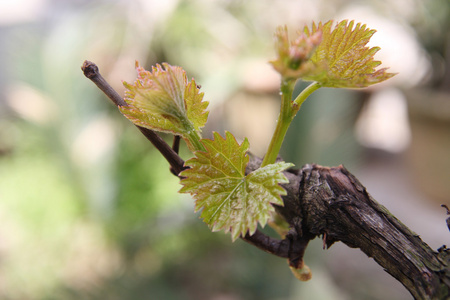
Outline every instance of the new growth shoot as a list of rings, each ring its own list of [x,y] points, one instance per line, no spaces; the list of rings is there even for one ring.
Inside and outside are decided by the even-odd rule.
[[[191,194],[195,200],[195,211],[201,210],[201,218],[214,231],[223,230],[230,233],[233,241],[241,237],[252,243],[261,245],[272,240],[256,230],[259,223],[263,227],[275,213],[274,205],[283,206],[282,196],[287,194],[281,184],[289,182],[283,172],[294,164],[283,162],[275,162],[290,124],[306,99],[315,91],[322,87],[343,88],[362,88],[381,82],[395,75],[387,72],[385,68],[376,69],[382,63],[373,59],[379,47],[370,48],[366,46],[375,31],[350,21],[344,20],[333,26],[333,21],[306,26],[290,39],[287,27],[279,27],[275,34],[276,59],[270,62],[274,68],[281,76],[281,106],[276,128],[261,166],[246,175],[246,169],[249,159],[249,142],[246,138],[240,145],[229,131],[223,137],[215,132],[212,140],[202,138],[201,128],[205,126],[208,117],[207,102],[203,101],[203,95],[194,79],[189,81],[183,68],[164,63],[153,67],[151,71],[147,71],[136,63],[138,78],[133,84],[125,83],[126,91],[125,101],[115,101],[124,115],[144,132],[148,132],[152,140],[159,138],[153,131],[169,133],[182,138],[194,156],[176,169],[185,171],[175,172],[181,179],[182,188],[179,192]],[[305,279],[310,277],[309,268],[303,264],[302,257],[308,241],[299,241],[299,257],[293,258],[289,256],[290,250],[282,255],[289,258],[290,267],[296,270],[296,276]],[[312,82],[293,100],[294,86],[298,80]],[[179,161],[184,162],[175,151],[167,151],[166,157],[176,157],[172,166],[176,166]],[[160,143],[162,149],[166,149],[165,141]],[[266,251],[276,251],[268,245]]]

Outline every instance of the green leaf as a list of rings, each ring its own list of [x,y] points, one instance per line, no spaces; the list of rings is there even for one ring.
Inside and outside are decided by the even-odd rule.
[[[252,234],[256,231],[258,222],[264,227],[270,217],[270,212],[275,211],[271,204],[284,205],[280,195],[286,195],[285,191],[279,184],[288,182],[282,171],[294,165],[283,162],[272,164],[256,170],[245,176],[246,166],[250,160],[247,153],[249,146],[247,138],[239,145],[231,133],[226,132],[226,137],[222,138],[218,133],[214,133],[214,140],[202,139],[206,151],[197,151],[194,158],[190,159],[185,164],[190,167],[179,175],[185,178],[181,180],[182,187],[180,192],[193,194],[195,201],[195,211],[202,210],[201,216],[213,231],[224,230],[231,233],[232,241],[248,233]]]
[[[189,83],[185,72],[181,67],[173,66],[163,62],[162,66],[158,64],[150,72],[137,65],[138,77],[134,84],[124,83],[124,86],[127,88],[125,100],[128,105],[120,107],[121,112],[130,120],[137,125],[158,131],[180,135],[186,140],[191,149],[198,149],[195,145],[200,138],[200,129],[206,124],[208,113],[206,110],[208,102],[202,101],[203,97],[193,78]]]
[[[322,32],[322,41],[311,56],[310,60],[317,68],[314,73],[307,74],[302,79],[308,81],[316,81],[325,87],[359,88],[364,87],[381,82],[394,76],[395,74],[386,72],[386,68],[375,70],[382,62],[374,60],[374,55],[381,48],[377,47],[370,48],[365,46],[376,31],[367,28],[359,22],[354,27],[354,21],[350,21],[344,20],[337,24],[334,30],[330,30],[334,21],[329,21],[326,23],[313,24],[312,29],[305,27],[304,32],[307,36],[313,36],[318,32]]]

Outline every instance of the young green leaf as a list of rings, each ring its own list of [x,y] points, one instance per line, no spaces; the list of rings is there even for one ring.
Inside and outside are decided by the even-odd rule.
[[[197,151],[194,158],[190,159],[185,164],[190,167],[179,175],[185,178],[181,180],[182,187],[180,192],[193,194],[195,201],[195,211],[202,210],[201,216],[213,231],[224,230],[231,233],[232,241],[248,233],[253,234],[256,230],[258,221],[263,227],[270,217],[270,212],[274,211],[272,204],[283,205],[280,195],[286,195],[285,191],[279,184],[288,182],[282,171],[293,165],[283,162],[272,164],[256,170],[245,176],[246,166],[250,160],[247,153],[249,146],[247,138],[239,145],[232,133],[226,132],[226,137],[222,138],[218,133],[214,133],[214,140],[204,139],[202,141],[206,151]]]
[[[129,105],[120,107],[121,112],[130,120],[137,125],[158,131],[170,133],[182,136],[185,139],[192,150],[196,150],[203,149],[199,143],[200,135],[200,128],[204,126],[207,120],[208,112],[205,111],[209,102],[202,101],[203,97],[193,78],[189,83],[185,71],[180,67],[174,66],[164,63],[152,68],[152,72],[147,71],[138,65],[136,67],[138,73],[138,77],[134,84],[124,83],[124,86],[127,87],[125,101]]]
[[[312,37],[318,32],[322,32],[322,41],[316,49],[310,59],[312,63],[316,65],[317,69],[314,73],[307,74],[302,79],[308,81],[316,81],[325,87],[332,87],[355,88],[365,87],[388,79],[396,74],[387,73],[385,67],[376,71],[376,67],[382,63],[374,60],[374,55],[381,48],[377,47],[370,48],[365,46],[376,31],[367,28],[359,23],[354,26],[354,21],[350,21],[344,20],[337,24],[334,30],[330,30],[334,21],[329,21],[324,24],[313,24],[311,31],[308,27],[303,28],[306,36]]]

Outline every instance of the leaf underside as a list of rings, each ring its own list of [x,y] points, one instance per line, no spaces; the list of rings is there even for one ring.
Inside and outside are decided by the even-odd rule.
[[[280,195],[286,195],[285,191],[279,184],[288,182],[282,171],[293,165],[283,162],[272,164],[256,170],[245,176],[245,169],[249,159],[247,152],[249,144],[246,138],[240,146],[231,133],[226,132],[226,137],[222,138],[218,133],[214,133],[214,140],[202,139],[206,152],[198,151],[195,157],[185,163],[191,168],[182,172],[179,176],[186,177],[180,182],[183,186],[180,192],[189,193],[195,197],[195,211],[202,210],[201,217],[213,231],[223,230],[227,232],[231,232],[232,240],[236,240],[239,236],[243,236],[248,233],[253,234],[256,230],[259,222],[263,227],[270,217],[270,212],[274,211],[272,204],[283,205]]]
[[[309,60],[318,68],[313,73],[305,75],[302,79],[308,81],[316,81],[325,87],[357,88],[364,87],[381,82],[394,76],[395,74],[386,72],[386,68],[375,70],[382,62],[374,60],[374,55],[381,48],[377,47],[370,48],[366,46],[372,36],[376,31],[367,28],[359,22],[354,27],[354,21],[350,21],[344,20],[337,24],[334,30],[330,30],[334,21],[329,21],[325,24],[319,23],[318,25],[313,24],[311,31],[308,27],[304,27],[304,32],[308,37],[322,30],[322,40]]]

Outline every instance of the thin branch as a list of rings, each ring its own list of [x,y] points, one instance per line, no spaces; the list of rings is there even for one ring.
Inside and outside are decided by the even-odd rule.
[[[258,230],[252,235],[248,234],[241,238],[245,241],[268,253],[272,254],[276,256],[284,258],[288,258],[290,266],[297,268],[303,267],[303,257],[308,244],[310,240],[314,238],[314,236],[301,236],[294,230],[289,233],[288,234],[285,239],[281,240],[270,237],[266,235]]]
[[[98,88],[103,91],[104,94],[117,106],[127,106],[127,103],[123,99],[111,86],[103,77],[100,73],[98,67],[95,63],[85,60],[81,68],[85,76],[89,79],[94,83],[95,83]]]
[[[171,170],[176,176],[187,167],[184,166],[184,160],[159,136],[153,131],[140,126],[136,126],[141,132],[158,150],[165,158],[169,163],[171,167]],[[103,77],[100,73],[98,68],[96,64],[92,62],[85,60],[81,68],[85,76],[95,83],[99,89],[103,91],[106,96],[117,106],[126,106],[128,105],[122,98],[111,86]]]
[[[288,239],[280,240],[272,238],[266,235],[258,230],[252,235],[248,234],[241,238],[247,242],[268,253],[284,258],[289,258],[290,241]]]
[[[174,135],[173,141],[172,148],[177,154],[179,153],[180,141],[180,136],[176,135]]]

